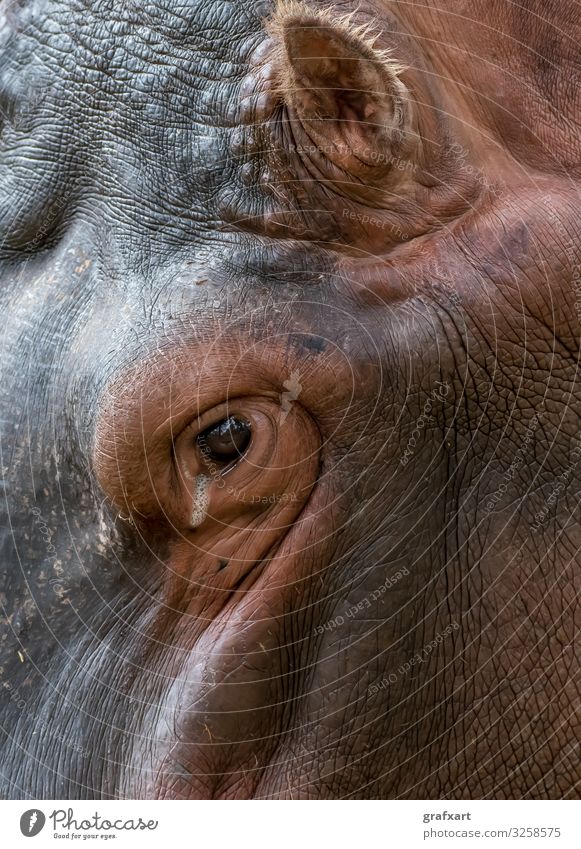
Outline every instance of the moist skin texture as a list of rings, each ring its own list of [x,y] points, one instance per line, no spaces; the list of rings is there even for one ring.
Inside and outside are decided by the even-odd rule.
[[[0,665],[0,793],[8,798],[574,798],[579,786],[578,550],[579,442],[579,88],[573,84],[580,31],[574,2],[377,2],[332,4],[212,2],[131,3],[27,0],[0,6],[0,215],[2,546]],[[199,435],[232,415],[250,423],[251,443],[233,463],[220,463],[200,451]]]

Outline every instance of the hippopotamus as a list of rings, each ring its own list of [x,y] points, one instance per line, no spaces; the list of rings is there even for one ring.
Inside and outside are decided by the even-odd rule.
[[[368,0],[321,3],[316,0],[21,0],[1,4],[0,175],[2,570],[0,793],[7,799],[461,799],[570,798],[579,793],[579,582],[581,458],[579,356],[581,293],[579,13],[573,0],[532,0],[522,5],[496,0]]]

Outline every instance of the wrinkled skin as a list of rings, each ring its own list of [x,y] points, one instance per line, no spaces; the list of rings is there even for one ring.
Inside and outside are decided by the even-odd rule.
[[[3,324],[0,391],[2,476],[1,794],[9,798],[571,798],[579,795],[579,660],[573,648],[581,619],[578,600],[579,392],[579,92],[574,71],[580,27],[575,3],[531,0],[526,11],[502,0],[393,3],[365,0],[352,24],[380,22],[375,47],[364,36],[293,29],[265,3],[163,0],[156,4],[27,0],[7,8],[1,34],[0,262]],[[317,104],[308,88],[325,90],[316,57],[336,43],[351,45],[371,92],[355,102],[334,90]],[[208,468],[197,436],[234,413],[251,426],[251,446],[231,468]],[[405,70],[392,73],[373,52],[388,49]],[[364,89],[349,69],[345,89]],[[347,121],[332,117],[339,96]]]

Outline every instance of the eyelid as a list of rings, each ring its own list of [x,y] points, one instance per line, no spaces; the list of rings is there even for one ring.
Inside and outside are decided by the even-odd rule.
[[[199,436],[213,427],[230,418],[238,416],[249,424],[248,417],[242,412],[243,404],[247,402],[248,398],[240,397],[236,397],[209,409],[192,420],[175,436],[174,442],[181,438],[184,434],[191,432],[193,440],[197,440]]]
[[[224,401],[220,404],[207,410],[190,420],[181,430],[174,432],[172,441],[175,446],[185,438],[190,438],[193,442],[197,443],[198,437],[208,430],[224,421],[232,416],[239,416],[247,422],[248,418],[242,411],[242,404],[249,399],[237,397]]]
[[[220,419],[200,432],[197,438],[199,439],[204,436],[211,433],[222,425],[231,421],[232,420],[238,423],[241,423],[250,429],[250,424],[246,418],[239,414],[233,414],[225,418]]]

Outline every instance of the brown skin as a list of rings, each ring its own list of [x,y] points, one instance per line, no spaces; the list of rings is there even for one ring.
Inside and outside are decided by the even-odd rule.
[[[105,547],[130,587],[93,641],[70,652],[93,661],[96,680],[80,688],[86,716],[80,739],[88,746],[98,733],[109,754],[97,775],[71,767],[65,793],[172,798],[577,798],[580,672],[574,646],[581,620],[576,562],[581,540],[576,514],[581,475],[578,417],[579,281],[581,230],[578,213],[578,96],[571,86],[574,5],[537,2],[522,15],[506,2],[447,3],[365,3],[351,20],[347,3],[320,13],[317,4],[281,3],[249,41],[236,111],[221,117],[232,146],[257,155],[235,172],[247,189],[223,195],[217,224],[205,224],[213,240],[234,233],[243,258],[198,269],[155,293],[155,316],[128,349],[105,338],[119,304],[95,313],[94,360],[115,364],[99,393],[89,457],[113,531]],[[253,438],[241,459],[226,468],[210,465],[197,437],[232,414],[250,422]],[[99,725],[104,681],[109,681],[115,710]],[[200,474],[209,479],[201,519],[194,494]],[[226,309],[207,306],[218,286],[227,292]]]
[[[548,150],[530,129],[524,143],[514,128],[538,114],[536,98],[525,111],[519,88],[537,85],[522,61],[523,77],[503,119],[486,105],[505,72],[496,68],[468,62],[483,29],[468,24],[462,62],[453,43],[417,53],[438,33],[445,33],[454,6],[420,15],[410,4],[390,5],[388,19],[400,24],[373,41],[298,5],[282,6],[267,26],[271,39],[260,46],[244,88],[243,117],[259,124],[275,196],[273,214],[249,225],[270,234],[332,241],[338,253],[334,274],[350,324],[365,326],[379,352],[390,344],[398,352],[382,376],[365,345],[348,347],[348,364],[340,357],[342,325],[323,320],[328,349],[315,370],[277,344],[246,349],[244,336],[191,372],[178,363],[197,361],[183,341],[144,371],[148,387],[161,387],[144,408],[136,385],[135,433],[146,424],[138,456],[114,453],[116,468],[100,465],[101,478],[110,493],[116,469],[124,492],[158,532],[161,512],[170,523],[168,564],[175,583],[168,603],[183,612],[172,637],[186,652],[180,678],[196,677],[190,654],[208,656],[211,685],[193,688],[179,679],[164,697],[177,711],[177,739],[170,734],[154,765],[161,796],[237,796],[574,796],[574,707],[579,695],[578,669],[571,650],[579,617],[572,560],[581,540],[575,524],[557,536],[554,525],[533,534],[529,522],[547,497],[539,483],[558,473],[553,441],[567,454],[575,438],[575,367],[579,336],[570,280],[578,242],[564,245],[563,232],[578,233],[571,175],[555,176],[570,159],[569,140]],[[225,372],[233,411],[255,410],[269,396],[275,418],[278,390],[268,377],[296,370],[301,374],[300,415],[295,406],[284,427],[255,431],[256,451],[273,439],[275,456],[245,484],[245,459],[230,478],[248,494],[298,494],[298,500],[257,512],[210,486],[209,518],[188,535],[189,496],[163,489],[164,467],[147,479],[131,476],[151,467],[192,415],[187,399],[198,394],[207,408],[224,395]],[[353,393],[363,411],[379,405],[366,426],[379,427],[385,443],[351,431],[351,454],[335,461],[333,440],[353,406]],[[402,467],[401,452],[439,377],[447,389],[414,457]],[[370,567],[369,551],[384,554],[388,574],[404,562],[412,576],[377,601],[378,570]],[[513,491],[488,509],[486,495],[501,486],[532,421],[535,452],[527,439]],[[356,550],[367,541],[362,577],[350,588],[338,563],[347,538]],[[397,129],[388,131],[393,91],[404,99]],[[566,516],[575,488],[571,480],[558,508]],[[427,664],[428,644],[441,633],[448,634]],[[124,434],[133,414],[120,394]],[[100,432],[105,445],[111,440],[111,419],[106,416]],[[332,623],[364,600],[348,625]],[[224,573],[215,562],[234,557],[236,566]],[[310,211],[334,209],[333,224]],[[399,70],[381,49],[390,50],[407,69]],[[328,627],[317,639],[307,622]],[[161,430],[158,411],[172,409]],[[404,667],[419,652],[422,667]],[[508,34],[498,51],[514,50]],[[287,149],[290,135],[302,153]],[[451,286],[462,304],[450,303]],[[305,309],[305,326],[317,326]]]

